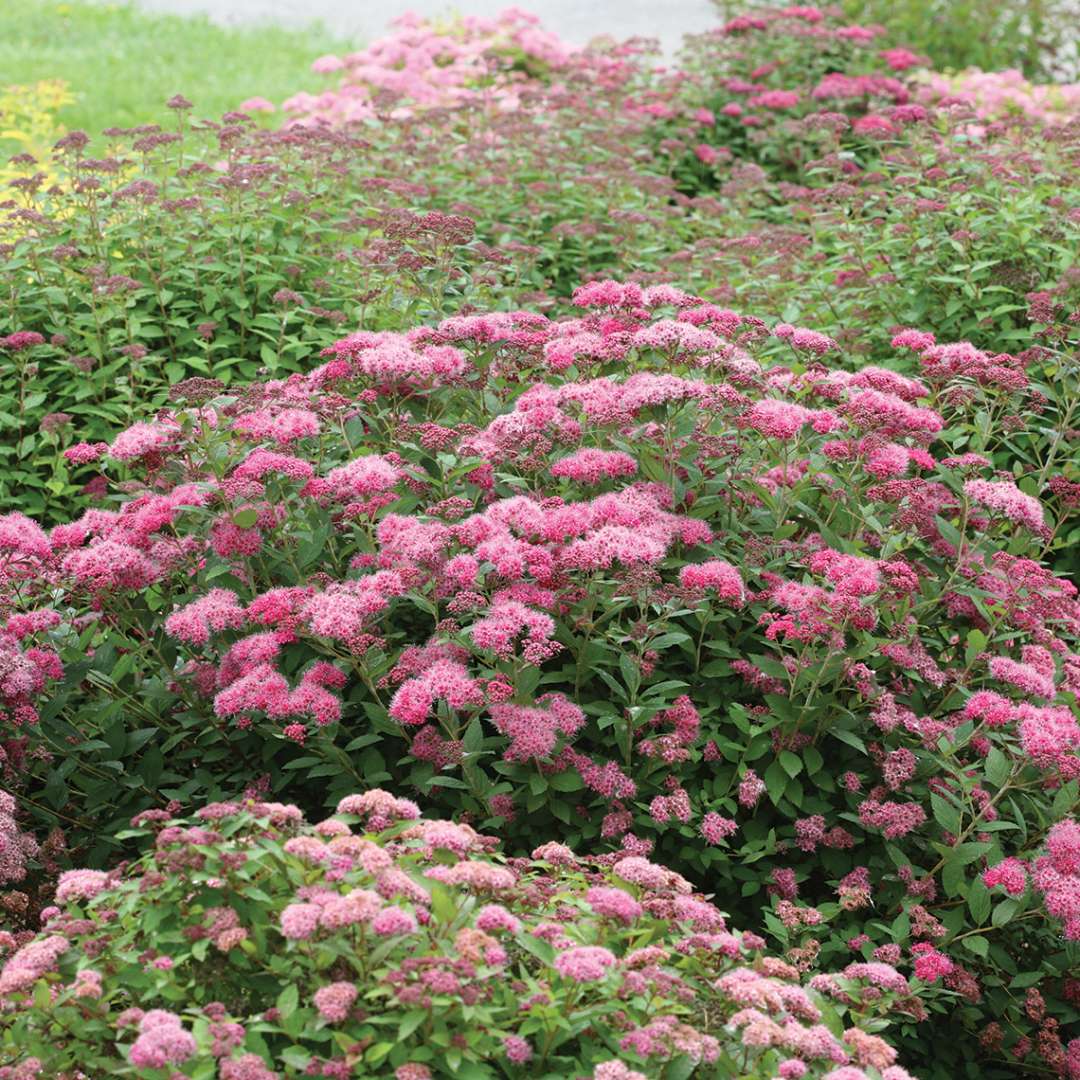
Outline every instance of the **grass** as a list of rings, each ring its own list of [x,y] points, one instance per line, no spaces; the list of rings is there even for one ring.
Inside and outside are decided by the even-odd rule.
[[[262,25],[224,29],[203,16],[186,17],[144,12],[125,4],[94,3],[87,0],[0,0],[0,87],[58,78],[66,81],[77,100],[61,109],[58,120],[69,129],[82,129],[94,136],[106,127],[172,120],[162,104],[173,95],[181,92],[195,104],[194,116],[216,117],[256,94],[277,103],[300,89],[319,89],[322,78],[309,71],[312,60],[323,53],[346,51],[351,47],[319,26],[301,29]]]

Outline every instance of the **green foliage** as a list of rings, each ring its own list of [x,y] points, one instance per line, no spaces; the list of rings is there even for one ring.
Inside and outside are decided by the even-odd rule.
[[[972,66],[991,71],[1017,67],[1032,79],[1062,78],[1076,72],[1074,23],[1075,15],[1067,0],[1012,0],[1008,3],[990,4],[974,0],[903,0],[899,4],[878,0],[843,0],[844,14],[854,22],[884,24],[896,40],[929,57],[936,69],[958,71]]]
[[[507,861],[469,827],[431,820],[395,822],[395,806],[417,808],[378,790],[346,799],[335,817],[309,828],[293,807],[253,802],[212,806],[196,819],[155,819],[150,852],[110,878],[79,870],[60,881],[66,910],[54,913],[45,931],[10,961],[0,979],[8,1018],[0,1038],[0,1062],[22,1075],[160,1076],[166,1063],[183,1068],[171,1076],[256,1080],[306,1076],[458,1077],[462,1080],[590,1075],[603,1062],[623,1065],[612,1077],[691,1077],[733,1075],[768,1080],[787,1053],[781,1048],[742,1046],[738,1015],[748,986],[763,996],[757,1016],[804,1030],[819,1017],[828,1027],[808,1056],[807,1080],[829,1072],[845,1029],[855,1029],[876,1053],[890,1053],[887,1043],[871,1036],[918,1002],[895,971],[887,994],[856,976],[841,979],[846,992],[838,1001],[802,989],[796,969],[761,954],[761,941],[728,932],[721,913],[677,876],[642,860],[648,876],[582,859],[553,843],[532,858]],[[173,1029],[163,1041],[149,1034],[156,1023]],[[572,962],[579,948],[592,968]],[[145,826],[128,834],[147,839]]]
[[[884,25],[895,42],[931,58],[935,69],[957,71],[974,66],[989,71],[1016,67],[1035,80],[1075,75],[1077,59],[1072,31],[1075,15],[1066,0],[1024,0],[994,5],[974,0],[903,0],[891,3],[886,0],[842,0],[839,6],[847,20],[860,25]],[[712,0],[725,21],[756,7],[778,6],[764,0]]]

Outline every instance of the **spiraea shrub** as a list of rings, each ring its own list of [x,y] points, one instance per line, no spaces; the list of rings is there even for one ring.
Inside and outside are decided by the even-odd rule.
[[[6,1017],[0,1077],[29,1079],[91,1076],[270,1078],[388,1076],[409,1080],[443,1077],[589,1077],[604,1080],[727,1075],[909,1080],[880,1031],[918,1005],[915,987],[889,963],[851,960],[840,972],[807,980],[797,967],[767,952],[760,935],[731,931],[722,913],[678,874],[637,855],[586,858],[552,841],[519,858],[492,853],[497,842],[460,823],[420,818],[416,804],[379,789],[343,797],[332,816],[308,826],[297,806],[253,800],[212,804],[181,821],[160,810],[141,814],[132,833],[150,843],[145,856],[110,873],[80,868],[63,874],[39,935],[0,943],[12,951],[0,970],[0,1000]]]
[[[571,51],[524,17],[407,26],[361,53],[316,65],[341,85],[292,102],[287,127],[266,129],[263,100],[207,125],[178,96],[169,126],[63,138],[50,165],[21,155],[4,210],[0,438],[0,749],[1,1077],[128,1075],[246,1080],[295,1075],[699,1077],[902,1077],[890,1046],[925,1080],[1080,1074],[1080,790],[1077,413],[1077,126],[1034,99],[1007,119],[978,94],[928,98],[915,51],[831,11],[802,6],[744,13],[691,45],[677,72],[655,70],[641,41]]]
[[[900,1023],[896,1037],[935,1051],[919,1068],[1007,1076],[1016,1063],[1065,1070],[1068,1025],[1077,1019],[1076,807],[1080,778],[1076,585],[1047,568],[1070,495],[1046,473],[1020,476],[993,468],[1025,376],[1025,361],[907,328],[892,343],[918,377],[875,366],[845,370],[837,341],[819,331],[738,315],[671,286],[647,288],[604,280],[576,290],[577,318],[555,321],[527,310],[455,317],[404,333],[363,331],[338,340],[307,373],[231,387],[202,378],[175,387],[172,406],[104,441],[70,447],[69,460],[118,494],[118,502],[47,530],[18,513],[0,519],[5,564],[5,766],[38,834],[60,824],[80,862],[105,868],[121,854],[110,839],[137,812],[222,798],[287,796],[314,814],[367,781],[417,793],[456,822],[501,829],[514,856],[558,836],[577,851],[655,857],[725,903],[742,924],[765,930],[803,972],[882,960],[908,967],[923,986],[922,1009]]]
[[[1068,276],[1076,237],[1075,133],[1068,124],[991,126],[960,106],[912,104],[923,83],[888,37],[809,6],[749,15],[699,39],[676,74],[656,75],[647,46],[637,41],[572,51],[517,17],[486,28],[411,26],[359,58],[323,59],[322,67],[340,64],[344,87],[299,100],[285,129],[261,128],[257,98],[215,123],[198,121],[180,97],[165,128],[113,129],[94,143],[78,131],[60,141],[54,162],[21,155],[0,228],[4,357],[0,378],[1,492],[49,521],[62,519],[74,499],[89,500],[61,452],[75,441],[105,439],[147,410],[167,404],[168,386],[194,375],[234,382],[300,370],[309,354],[332,343],[348,327],[395,331],[462,311],[554,306],[592,275],[666,281],[673,264],[695,293],[771,320],[821,326],[872,363],[891,362],[894,328],[908,324],[991,351],[1021,352],[1041,343],[1028,296],[1050,291],[1064,318],[1077,308]],[[1043,369],[1050,410],[1066,416],[1076,381],[1055,359]],[[514,60],[517,39],[531,59]]]
[[[419,112],[384,105],[376,121],[332,128],[316,124],[265,131],[252,113],[233,112],[214,123],[190,120],[191,103],[177,98],[167,127],[111,129],[97,142],[76,131],[58,141],[53,163],[22,154],[9,198],[0,203],[0,347],[6,360],[0,373],[1,492],[29,511],[56,516],[78,492],[60,451],[81,437],[102,438],[167,400],[168,386],[193,376],[233,383],[300,370],[305,357],[339,338],[344,326],[393,331],[464,309],[508,306],[504,296],[567,294],[583,276],[616,270],[631,260],[654,270],[685,228],[685,211],[672,204],[674,187],[641,134],[648,120],[621,108],[626,84],[640,74],[637,49],[585,54],[555,87],[534,80],[522,87],[519,108],[499,109],[487,98]],[[62,182],[53,184],[45,167],[59,169]]]

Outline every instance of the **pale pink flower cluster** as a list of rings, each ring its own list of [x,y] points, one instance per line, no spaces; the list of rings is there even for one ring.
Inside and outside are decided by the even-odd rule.
[[[352,814],[363,818],[376,819],[379,823],[403,820],[417,820],[420,816],[420,809],[413,801],[393,795],[381,789],[372,789],[361,794],[346,796],[339,801],[336,808],[337,814]],[[381,825],[372,825],[373,828],[385,827]]]
[[[912,946],[911,952],[914,957],[914,972],[916,977],[924,982],[931,983],[953,971],[954,962],[925,941]]]
[[[137,422],[116,436],[109,448],[109,455],[119,461],[129,461],[165,451],[173,445],[179,435],[179,429],[175,424],[159,422]]]
[[[745,595],[745,588],[739,571],[725,560],[715,559],[700,563],[689,563],[681,568],[679,576],[681,585],[689,591],[701,591],[714,590],[719,599],[735,603],[741,603]]]
[[[39,847],[36,841],[31,835],[20,830],[15,818],[16,806],[14,798],[7,792],[0,790],[0,885],[20,881],[25,877],[27,860],[32,858],[38,854]]]
[[[1044,906],[1049,914],[1062,921],[1064,938],[1071,941],[1080,941],[1080,821],[1073,818],[1063,820],[1052,826],[1047,836],[1043,855],[1035,860],[1032,877],[1035,886],[1043,895]]]
[[[1039,707],[1026,702],[1022,702],[1015,707],[1014,714],[1018,719],[1017,727],[1023,750],[1038,767],[1045,769],[1057,769],[1066,780],[1080,775],[1080,726],[1071,709],[1066,706],[1055,706]]]
[[[974,503],[997,512],[1016,524],[1022,524],[1037,532],[1044,528],[1044,510],[1038,499],[1021,491],[1012,481],[1006,480],[995,481],[974,479],[964,483],[964,494]]]
[[[476,709],[484,703],[482,688],[469,674],[464,665],[454,660],[438,659],[419,675],[404,682],[395,693],[388,708],[389,715],[399,722],[411,726],[423,724],[429,719],[437,702],[442,701],[451,709],[460,710]]]
[[[284,447],[301,439],[317,436],[321,428],[318,416],[309,409],[284,407],[280,408],[267,407],[240,415],[232,421],[232,429],[256,441],[270,441]],[[111,453],[116,454],[115,443]]]
[[[346,1020],[358,995],[358,989],[353,983],[338,981],[319,988],[315,993],[313,1000],[315,1006],[320,1015],[327,1021],[339,1023]]]
[[[904,836],[918,828],[926,822],[927,816],[922,806],[917,803],[900,803],[892,801],[880,801],[873,799],[867,799],[859,805],[859,818],[865,827],[881,829],[886,839],[894,839]]]
[[[1051,699],[1055,693],[1054,671],[1052,659],[1049,670],[1043,669],[1030,662],[1017,661],[1005,656],[992,656],[988,662],[989,671],[993,678],[1011,685],[1032,696]]]
[[[366,49],[340,57],[329,55],[316,59],[311,67],[317,74],[343,73],[339,88],[314,94],[305,92],[293,95],[283,103],[283,108],[303,124],[348,123],[373,117],[379,96],[389,95],[401,102],[395,112],[408,115],[413,109],[487,102],[502,109],[515,107],[517,82],[511,67],[517,55],[555,69],[565,66],[573,56],[571,48],[540,26],[536,17],[513,7],[492,18],[476,16],[460,17],[444,27],[409,13],[396,20],[394,32],[375,40]]]
[[[773,332],[774,336],[786,341],[797,351],[808,352],[815,356],[822,356],[838,347],[836,341],[824,334],[810,329],[796,327],[786,323],[780,323],[774,327]],[[778,107],[791,107],[787,105]],[[795,104],[794,100],[791,105]]]
[[[616,1059],[601,1063],[593,1071],[591,1080],[647,1080],[645,1074],[631,1068],[623,1062]]]
[[[0,972],[0,999],[7,995],[28,990],[41,977],[54,969],[59,959],[70,947],[68,939],[57,934],[34,939],[17,950],[8,958]]]
[[[510,740],[503,756],[505,761],[549,760],[555,751],[559,735],[571,740],[585,724],[585,717],[581,709],[559,694],[553,694],[539,700],[536,708],[507,703],[490,705],[488,711],[494,728]]]
[[[711,844],[719,844],[734,834],[738,830],[738,825],[734,820],[725,818],[715,812],[710,811],[704,815],[700,824],[700,831],[704,839]]]
[[[1026,891],[1028,883],[1028,867],[1021,859],[1014,857],[1008,857],[985,871],[982,876],[983,883],[989,888],[1001,885],[1010,895],[1019,896]]]
[[[73,901],[85,901],[93,899],[107,887],[109,877],[105,872],[91,869],[78,869],[62,872],[58,879],[55,896],[58,903]]]
[[[139,1035],[128,1051],[129,1062],[137,1068],[161,1069],[171,1065],[180,1065],[196,1053],[197,1045],[193,1036],[183,1028],[181,1020],[176,1014],[163,1010],[150,1010],[139,1021]]]
[[[610,950],[599,946],[579,946],[567,949],[556,956],[553,965],[556,971],[563,977],[579,983],[600,981],[616,964],[616,957]]]
[[[247,616],[235,593],[227,589],[213,588],[203,596],[168,616],[165,622],[166,634],[192,645],[204,645],[209,641],[212,633],[219,633],[229,628],[236,629],[246,625]]]
[[[587,891],[585,899],[595,913],[601,916],[614,919],[628,925],[632,923],[644,913],[642,905],[623,889],[607,887],[593,887]]]
[[[1080,114],[1080,83],[1033,84],[1017,69],[988,72],[973,68],[952,76],[927,71],[916,84],[917,100],[942,107],[957,105],[974,109],[976,116],[984,120],[1000,119],[1012,115],[1021,115],[1044,124],[1066,123]]]

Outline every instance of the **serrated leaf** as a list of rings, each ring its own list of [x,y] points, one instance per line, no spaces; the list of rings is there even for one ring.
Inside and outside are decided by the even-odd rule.
[[[478,717],[474,717],[467,726],[463,740],[464,749],[471,754],[475,754],[482,749],[483,739],[483,730],[481,722]]]
[[[424,1021],[428,1016],[428,1011],[420,1009],[416,1009],[408,1011],[400,1022],[397,1034],[398,1041],[401,1042],[414,1032]]]
[[[965,874],[963,864],[957,861],[947,861],[942,870],[942,886],[947,896],[952,897],[960,895],[965,885]]]
[[[517,934],[515,939],[519,946],[546,964],[550,964],[554,961],[555,953],[550,943],[535,937],[529,933]]]

